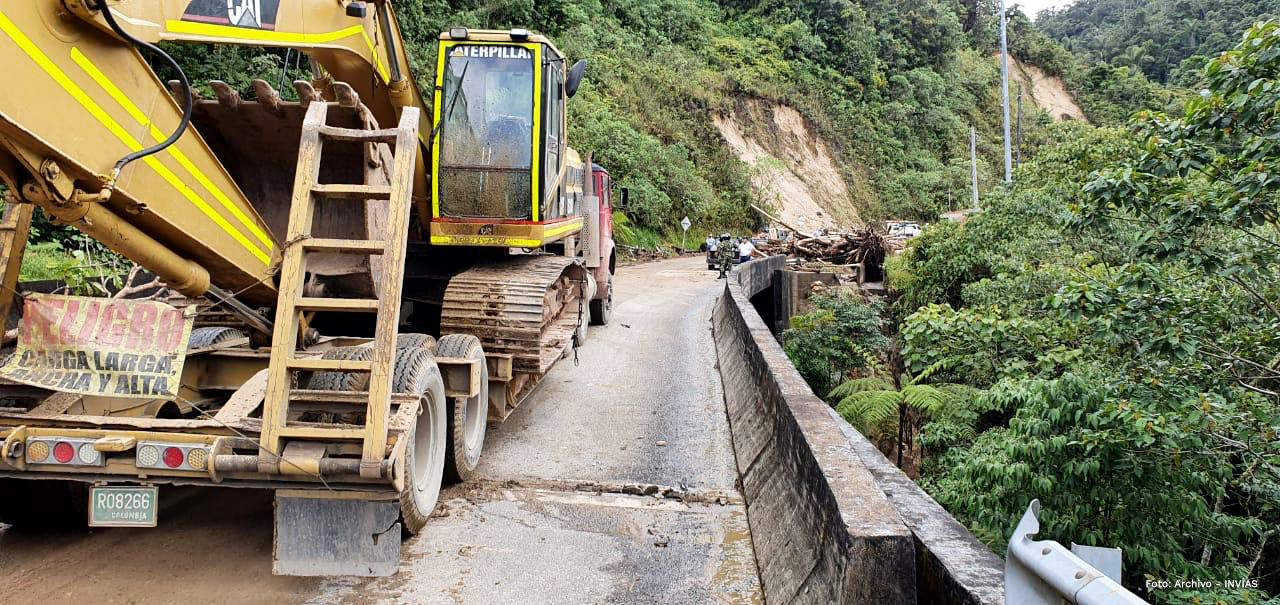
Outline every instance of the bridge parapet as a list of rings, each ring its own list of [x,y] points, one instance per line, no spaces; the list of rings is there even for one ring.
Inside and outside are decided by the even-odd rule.
[[[754,304],[773,304],[764,314],[776,319],[783,293],[770,291],[784,265],[783,256],[747,262],[735,271],[713,309],[713,327],[735,452],[763,586],[767,602],[912,604],[925,603],[992,605],[1003,603],[1003,562],[812,392],[787,357]]]

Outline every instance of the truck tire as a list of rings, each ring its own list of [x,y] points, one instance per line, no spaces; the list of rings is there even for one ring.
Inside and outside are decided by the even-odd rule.
[[[211,326],[192,329],[190,336],[188,350],[207,348],[217,344],[240,338],[246,337],[245,333],[235,328],[222,326]]]
[[[589,305],[591,325],[607,325],[611,316],[613,300],[613,277],[610,273],[606,287],[606,294],[605,298],[592,300]]]
[[[416,347],[428,350],[434,350],[437,341],[434,337],[425,334],[405,333],[397,335],[396,344],[396,348]]]
[[[421,396],[421,405],[417,421],[403,436],[408,440],[405,452],[405,479],[404,488],[400,495],[401,514],[406,533],[415,534],[421,531],[438,502],[443,476],[447,437],[445,393],[442,377],[430,351],[420,348],[398,349],[393,380],[393,390],[398,393],[409,393]]]
[[[0,482],[0,522],[21,529],[74,528],[87,526],[90,484],[70,481],[34,480],[3,478]]]
[[[487,428],[487,412],[489,395],[488,370],[481,342],[476,336],[464,334],[452,334],[441,337],[434,352],[437,357],[451,357],[481,360],[481,385],[478,394],[469,398],[456,397],[450,399],[447,405],[448,431],[448,443],[444,468],[446,478],[454,482],[461,482],[468,479],[478,464]]]
[[[307,388],[321,390],[356,391],[368,389],[368,374],[351,372],[316,372],[311,379]],[[372,360],[372,349],[368,347],[350,346],[336,348],[326,352],[321,358],[325,359],[358,360]],[[396,344],[396,349],[415,348],[432,350],[436,342],[432,336],[421,334],[398,334]]]
[[[308,389],[336,391],[357,391],[368,390],[369,374],[365,372],[340,372],[322,371],[313,373],[308,385]],[[372,348],[364,347],[349,346],[335,348],[324,353],[321,359],[346,360],[371,360],[373,353]]]

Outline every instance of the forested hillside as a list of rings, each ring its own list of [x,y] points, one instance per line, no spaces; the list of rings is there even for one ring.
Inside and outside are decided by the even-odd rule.
[[[1280,603],[1280,309],[1280,182],[1275,171],[1280,162],[1280,24],[1274,21],[1252,28],[1240,43],[1194,74],[1204,90],[1166,113],[1138,111],[1124,129],[1065,122],[1050,128],[1037,156],[1015,172],[1013,184],[985,195],[982,211],[964,224],[934,224],[888,265],[893,305],[849,295],[816,297],[817,311],[794,318],[783,345],[811,386],[985,542],[1002,551],[1012,526],[1033,496],[1043,502],[1042,535],[1056,540],[1123,548],[1126,585],[1156,604]],[[1149,580],[1203,581],[1202,585],[1153,588]]]
[[[984,188],[998,183],[1000,118],[995,23],[990,1],[935,0],[907,3],[884,0],[773,0],[765,2],[694,0],[550,0],[465,1],[405,0],[396,4],[419,82],[427,86],[434,76],[433,53],[437,32],[456,25],[478,28],[525,27],[548,34],[574,60],[585,57],[590,62],[586,83],[570,105],[570,141],[578,149],[592,152],[632,193],[628,214],[633,226],[672,234],[681,216],[691,216],[698,230],[747,229],[760,224],[747,203],[769,201],[751,186],[754,167],[739,160],[715,125],[716,116],[730,115],[750,102],[796,109],[808,130],[825,143],[848,193],[851,214],[870,220],[891,217],[931,219],[967,197],[968,181],[968,128],[979,128],[980,174]],[[250,96],[249,79],[259,76],[273,82],[305,75],[306,62],[291,61],[290,73],[281,78],[285,51],[171,45],[196,83],[215,78],[228,81]],[[1070,55],[1018,13],[1015,17],[1014,53],[1056,76],[1072,69]],[[1049,117],[1032,115],[1025,121],[1028,152],[1034,152]],[[1098,90],[1111,90],[1117,80],[1107,73],[1097,83]]]
[[[1280,0],[1080,0],[1067,8],[1042,14],[1035,24],[1087,60],[1101,60],[1119,66],[1127,66],[1139,70],[1155,81],[1191,86],[1208,59],[1234,46],[1239,40],[1239,33],[1256,21],[1280,15]]]
[[[407,27],[425,57],[432,32],[454,24],[494,27],[527,26],[550,34],[571,56],[590,60],[589,81],[571,107],[571,141],[593,152],[631,188],[634,203],[627,213],[642,226],[669,231],[684,214],[702,226],[751,227],[759,220],[746,207],[755,196],[749,182],[751,167],[735,159],[713,124],[713,116],[730,112],[747,98],[793,106],[834,150],[839,170],[862,217],[898,214],[931,216],[944,209],[948,195],[960,199],[966,180],[967,129],[972,122],[981,128],[985,158],[995,159],[997,68],[985,49],[975,49],[964,34],[963,11],[956,3],[933,0],[906,5],[882,0],[835,0],[714,3],[708,0],[621,1],[561,0],[535,5],[529,2],[400,3],[401,11],[416,18]],[[984,163],[983,177],[991,182],[990,163]]]

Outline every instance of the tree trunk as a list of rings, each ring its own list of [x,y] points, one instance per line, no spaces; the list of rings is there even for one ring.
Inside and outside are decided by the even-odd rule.
[[[1205,546],[1202,552],[1200,563],[1203,566],[1208,566],[1212,558],[1213,548],[1211,543]],[[1214,508],[1214,514],[1216,515],[1221,513],[1223,505],[1223,495],[1219,494],[1215,499]],[[1265,544],[1265,534],[1264,536],[1264,546]]]
[[[976,29],[979,12],[979,7],[981,0],[967,0],[967,14],[964,27],[965,34]]]
[[[900,470],[903,464],[903,456],[904,438],[903,434],[905,422],[904,415],[906,407],[905,402],[899,403],[898,424],[898,431],[896,447],[897,451],[897,465]]]
[[[1263,555],[1269,537],[1276,534],[1280,530],[1272,529],[1272,530],[1265,532],[1260,539],[1260,543],[1256,552],[1248,567],[1246,577],[1253,577],[1256,566]]]

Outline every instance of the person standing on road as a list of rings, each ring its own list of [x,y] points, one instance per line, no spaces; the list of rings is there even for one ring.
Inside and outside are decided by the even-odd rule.
[[[751,257],[755,250],[752,242],[749,238],[743,237],[738,247],[739,261],[741,264],[750,261]]]
[[[720,237],[718,244],[718,256],[720,272],[718,278],[725,278],[732,269],[736,256],[736,247],[730,235],[727,232]]]

